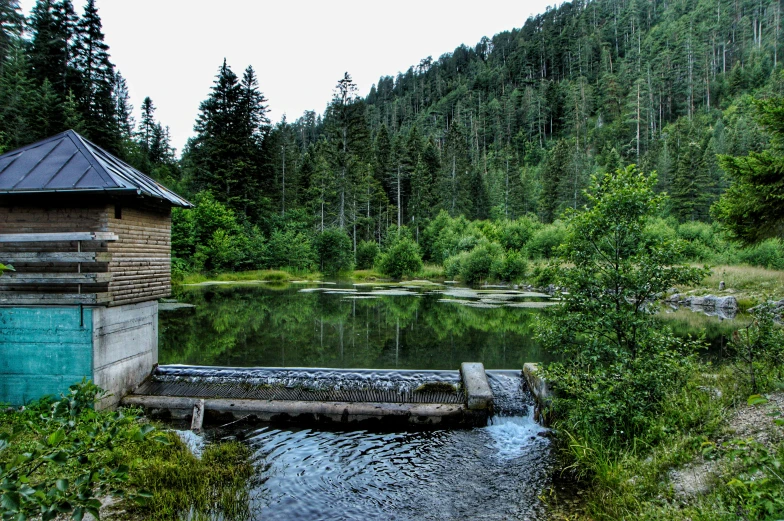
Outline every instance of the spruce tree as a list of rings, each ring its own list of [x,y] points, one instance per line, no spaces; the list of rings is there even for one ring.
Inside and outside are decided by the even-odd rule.
[[[217,75],[208,99],[201,103],[199,116],[194,128],[197,134],[188,144],[184,158],[193,190],[211,190],[218,200],[230,206],[242,215],[247,215],[254,220],[259,218],[264,197],[260,190],[264,159],[262,155],[262,147],[269,130],[268,125],[266,100],[259,90],[255,74],[250,66],[246,71],[241,82],[224,60]]]
[[[29,51],[29,59],[33,79],[40,85],[48,78],[57,94],[63,102],[71,90],[79,87],[80,82],[79,73],[75,70],[74,53],[78,20],[70,0],[37,0],[31,14],[29,26],[31,37]]]
[[[326,120],[330,163],[336,179],[335,185],[337,194],[337,226],[343,230],[347,227],[351,218],[351,208],[355,201],[355,181],[364,178],[370,163],[370,154],[371,146],[365,111],[365,104],[357,95],[357,87],[347,71],[336,85],[332,101],[327,109]]]
[[[21,48],[17,46],[13,49],[0,78],[0,148],[4,150],[16,148],[30,142],[32,133],[32,116],[35,112],[35,91],[33,82],[29,79],[27,74],[28,68],[25,56]]]
[[[561,188],[564,181],[569,175],[569,169],[572,162],[570,146],[566,140],[559,140],[555,147],[549,155],[544,167],[542,174],[542,193],[540,203],[540,212],[542,219],[545,223],[552,223],[558,216],[559,211],[562,206]]]
[[[130,101],[130,96],[126,81],[120,72],[117,72],[114,77],[113,91],[114,97],[114,104],[115,124],[120,136],[123,140],[129,140],[132,136],[135,123],[132,113],[133,111],[133,106]]]
[[[784,226],[784,179],[781,174],[784,170],[784,97],[774,97],[767,100],[757,102],[758,119],[770,134],[771,140],[771,148],[762,152],[751,152],[743,157],[720,156],[720,164],[730,179],[730,186],[712,210],[715,218],[720,221],[728,232],[737,239],[748,244],[756,243],[772,237],[782,238]]]
[[[13,48],[20,45],[24,22],[24,17],[19,6],[18,0],[0,0],[0,74],[2,74],[6,59],[11,55]]]
[[[116,122],[114,95],[113,91],[115,79],[114,66],[109,59],[108,46],[104,41],[104,35],[102,31],[102,23],[95,4],[95,0],[87,0],[82,17],[77,26],[75,53],[75,64],[82,80],[78,94],[78,101],[89,137],[99,145],[110,151],[117,152],[119,145],[120,137]]]

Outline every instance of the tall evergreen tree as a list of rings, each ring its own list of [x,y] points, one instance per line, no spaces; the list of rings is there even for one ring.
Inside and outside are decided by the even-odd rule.
[[[353,191],[356,180],[365,177],[370,159],[370,137],[365,112],[365,104],[357,95],[357,88],[347,71],[336,85],[332,101],[327,110],[326,121],[328,140],[330,144],[330,160],[336,180],[337,204],[337,226],[343,230],[348,226],[351,213],[350,206],[355,205],[355,195]]]
[[[540,203],[540,212],[543,221],[547,223],[553,222],[557,218],[559,210],[562,206],[561,188],[564,180],[568,178],[572,161],[569,143],[565,140],[559,140],[554,148],[549,155],[544,167],[542,174],[542,197]]]
[[[257,218],[263,204],[263,195],[259,192],[263,161],[261,148],[268,131],[266,100],[258,89],[258,85],[252,67],[246,70],[241,82],[224,60],[217,74],[209,98],[201,103],[199,115],[194,128],[197,134],[188,144],[185,157],[192,186],[197,190],[211,190],[219,201],[224,202],[242,214]]]
[[[114,97],[114,87],[115,79],[114,66],[109,59],[108,46],[104,41],[104,35],[102,31],[102,23],[94,0],[87,0],[82,18],[77,25],[75,53],[75,64],[80,76],[80,83],[78,91],[78,99],[89,137],[99,145],[115,153],[118,149],[120,138],[116,119]]]
[[[48,78],[61,100],[65,100],[71,90],[78,86],[80,82],[79,74],[75,71],[74,48],[76,40],[78,18],[70,0],[37,0],[31,14],[29,26],[31,35],[29,57],[32,77],[39,85]]]
[[[20,45],[23,28],[24,16],[22,15],[18,0],[0,0],[0,74],[2,74],[6,59],[11,55],[13,48]]]

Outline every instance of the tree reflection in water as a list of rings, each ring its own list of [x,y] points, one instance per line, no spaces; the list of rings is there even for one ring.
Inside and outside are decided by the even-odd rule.
[[[353,288],[333,286],[321,289],[294,285],[276,287],[268,285],[228,285],[174,288],[175,297],[196,307],[160,312],[160,363],[233,366],[431,369],[457,369],[463,361],[480,361],[488,368],[519,369],[526,362],[548,360],[533,337],[534,325],[540,310],[508,306],[532,299],[511,295],[487,304],[487,298],[464,299],[446,303],[442,288],[405,289],[401,291],[357,292],[339,290]]]

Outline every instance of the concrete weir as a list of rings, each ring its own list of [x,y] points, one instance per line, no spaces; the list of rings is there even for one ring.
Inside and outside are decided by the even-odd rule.
[[[141,406],[154,416],[191,421],[193,430],[201,430],[202,423],[218,425],[242,419],[276,423],[325,424],[340,427],[406,427],[471,427],[485,424],[492,413],[493,397],[483,365],[479,363],[465,363],[459,371],[409,371],[258,368],[254,369],[175,366],[159,366],[151,377],[122,400],[123,405]]]

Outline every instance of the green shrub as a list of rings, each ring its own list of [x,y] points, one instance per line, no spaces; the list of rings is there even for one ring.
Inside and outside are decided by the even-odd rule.
[[[553,404],[557,424],[565,431],[581,435],[589,429],[596,442],[627,447],[639,440],[650,443],[656,435],[653,426],[668,397],[680,389],[694,372],[694,353],[698,344],[678,338],[656,321],[646,303],[675,285],[696,283],[705,276],[706,271],[679,264],[681,244],[659,237],[654,243],[646,233],[646,226],[661,209],[666,197],[653,191],[657,177],[643,175],[632,166],[595,178],[591,190],[586,193],[589,204],[586,210],[572,213],[568,220],[568,231],[559,264],[554,265],[559,286],[568,288],[559,307],[549,309],[540,323],[539,336],[544,348],[560,354],[563,361],[550,364],[544,374],[552,384],[557,397]]]
[[[460,275],[463,281],[468,284],[475,284],[490,278],[492,269],[494,264],[503,271],[504,259],[503,261],[504,253],[503,248],[497,243],[484,241],[471,250],[463,259],[461,263]]]
[[[303,271],[312,270],[316,262],[316,255],[309,235],[291,228],[273,231],[268,242],[269,260],[269,267],[274,268],[290,268]]]
[[[776,323],[776,309],[772,303],[764,303],[759,305],[751,311],[752,320],[749,325],[734,332],[728,347],[738,367],[740,375],[744,375],[747,380],[751,392],[756,393],[761,390],[766,391],[772,387],[772,381],[781,379],[784,368],[784,332]]]
[[[150,494],[141,492],[137,495],[130,492],[127,486],[129,468],[126,462],[116,461],[112,452],[122,447],[133,447],[152,440],[155,428],[121,412],[97,412],[93,407],[95,400],[106,394],[91,382],[84,381],[69,388],[69,392],[56,401],[49,398],[41,400],[19,413],[0,413],[0,514],[0,518],[19,520],[36,518],[47,520],[66,514],[75,519],[82,519],[87,512],[98,518],[102,500],[107,497],[142,499]]]
[[[379,271],[393,278],[398,279],[404,276],[414,276],[422,270],[423,263],[418,244],[408,237],[404,236],[394,242],[386,252],[380,255],[378,265]]]
[[[520,251],[511,250],[498,257],[491,268],[491,278],[503,281],[512,282],[519,282],[526,276],[527,272],[528,263],[524,255]]]
[[[784,269],[784,249],[780,240],[776,239],[769,239],[757,245],[739,250],[738,255],[740,262],[756,266],[779,270]]]
[[[455,280],[460,276],[463,264],[470,252],[462,252],[447,258],[444,262],[444,274],[448,279]]]
[[[549,259],[553,257],[560,246],[566,239],[566,228],[563,222],[559,221],[555,222],[538,229],[533,235],[528,245],[528,251],[532,256]]]
[[[522,251],[532,238],[534,234],[542,225],[532,217],[526,216],[513,221],[506,221],[501,224],[501,228],[499,236],[499,243],[507,250],[517,250]]]
[[[353,270],[353,258],[352,243],[351,239],[345,231],[338,228],[328,228],[316,237],[315,242],[315,247],[319,260],[320,269],[325,274],[330,275],[334,275],[340,272],[347,272]]]
[[[362,241],[357,245],[356,260],[356,269],[363,270],[372,269],[376,258],[379,254],[380,250],[378,244],[374,241]]]

